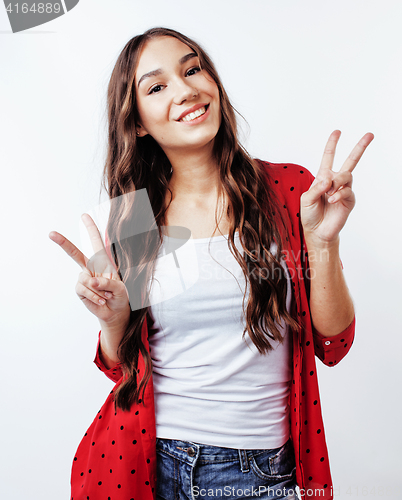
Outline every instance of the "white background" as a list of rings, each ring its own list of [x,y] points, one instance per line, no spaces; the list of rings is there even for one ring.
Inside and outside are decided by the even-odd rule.
[[[80,302],[74,290],[80,268],[47,238],[50,230],[57,230],[79,245],[79,216],[98,203],[105,148],[105,96],[108,79],[118,54],[130,38],[155,25],[179,29],[202,44],[214,60],[232,102],[250,125],[244,126],[247,148],[252,155],[270,161],[299,163],[316,174],[327,137],[336,127],[343,131],[334,170],[338,170],[351,149],[365,132],[372,131],[376,138],[353,173],[357,204],[341,236],[344,271],[355,302],[357,320],[356,341],[348,356],[336,368],[319,367],[322,402],[336,498],[399,498],[400,449],[401,315],[401,172],[402,7],[398,0],[322,0],[176,1],[82,0],[71,12],[49,23],[19,34],[12,35],[4,7],[0,6],[0,56],[1,266],[1,290],[0,497],[9,500],[50,500],[68,498],[71,461],[80,440],[113,385],[92,364],[99,324]],[[393,494],[385,495],[388,486]]]

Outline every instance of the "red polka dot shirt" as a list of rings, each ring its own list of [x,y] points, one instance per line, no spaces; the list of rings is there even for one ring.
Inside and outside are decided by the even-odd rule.
[[[260,162],[268,174],[267,179],[277,195],[282,212],[282,217],[288,232],[288,237],[284,238],[285,260],[289,269],[293,290],[292,311],[303,327],[293,333],[293,377],[290,398],[291,437],[295,451],[297,480],[302,496],[329,500],[333,498],[331,475],[322,417],[315,361],[316,356],[326,365],[335,367],[348,352],[354,339],[355,320],[342,332],[328,339],[313,328],[309,307],[308,255],[304,240],[299,212],[301,194],[308,190],[314,178],[308,170],[297,165]],[[99,357],[99,343],[94,363],[116,384],[81,441],[73,461],[71,477],[71,500],[154,500],[156,488],[155,414],[152,377],[146,388],[143,401],[132,406],[129,412],[114,409],[113,393],[122,380],[122,371],[120,365],[108,370]],[[148,350],[147,325],[145,320],[142,331],[144,344]],[[140,356],[139,377],[143,375],[144,365]]]

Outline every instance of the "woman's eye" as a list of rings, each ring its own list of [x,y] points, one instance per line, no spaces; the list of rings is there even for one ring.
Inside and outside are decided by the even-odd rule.
[[[188,73],[187,71],[186,76],[191,76],[200,71],[201,71],[201,68],[197,66],[198,67],[194,67],[188,70]]]
[[[192,76],[197,73],[201,71],[201,68],[198,66],[191,68],[186,72],[186,76]],[[153,87],[152,87],[148,93],[149,95],[154,93],[158,93],[162,90],[163,86],[163,85],[160,84]]]
[[[156,93],[160,91],[162,87],[162,85],[158,85],[154,86],[154,87],[150,89],[149,94]]]

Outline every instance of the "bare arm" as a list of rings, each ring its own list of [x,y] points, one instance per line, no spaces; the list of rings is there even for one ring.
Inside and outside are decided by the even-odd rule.
[[[128,309],[127,314],[121,315],[121,324],[113,325],[100,321],[101,326],[100,347],[102,360],[105,366],[109,369],[113,367],[120,361],[117,355],[119,345],[128,325],[130,316],[130,309]]]
[[[350,325],[354,316],[354,307],[344,276],[339,255],[339,237],[338,240],[329,245],[325,245],[318,249],[312,242],[306,241],[309,256],[310,256],[310,309],[314,327],[324,336],[333,336],[341,332]]]

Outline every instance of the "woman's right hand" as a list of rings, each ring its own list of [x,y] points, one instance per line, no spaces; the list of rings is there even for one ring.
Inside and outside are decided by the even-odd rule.
[[[87,214],[83,214],[82,219],[88,231],[94,252],[94,256],[90,260],[72,243],[62,235],[54,231],[49,233],[49,238],[56,243],[81,267],[82,271],[79,275],[75,290],[77,294],[91,313],[98,317],[101,324],[103,340],[102,349],[110,361],[117,362],[117,349],[128,325],[131,311],[127,289],[121,280],[114,265],[108,256],[98,229],[91,217]]]

